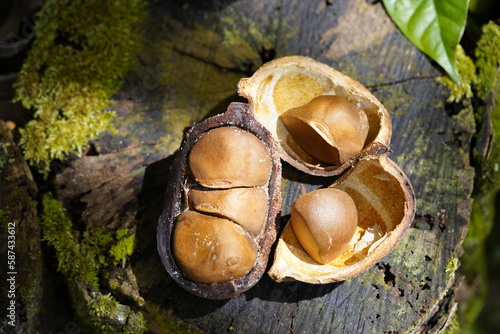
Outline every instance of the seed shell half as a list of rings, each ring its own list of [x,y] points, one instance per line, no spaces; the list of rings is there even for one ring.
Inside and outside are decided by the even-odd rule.
[[[270,131],[279,143],[280,154],[283,160],[300,170],[313,175],[322,176],[339,175],[362,157],[390,150],[390,143],[392,128],[390,117],[386,109],[371,92],[360,83],[327,65],[303,56],[290,56],[276,59],[263,65],[249,78],[242,78],[238,84],[238,93],[249,101],[255,114],[256,119]],[[334,95],[342,97],[354,104],[366,113],[369,125],[368,135],[360,153],[338,166],[314,162],[314,159],[303,159],[307,152],[302,152],[294,142],[281,120],[280,116],[289,109],[301,107],[309,103],[312,99],[324,95]]]
[[[266,269],[270,251],[277,234],[277,223],[281,210],[281,165],[276,143],[269,131],[256,120],[248,104],[240,103],[231,103],[225,113],[211,117],[197,124],[187,132],[170,168],[163,211],[159,219],[157,231],[157,245],[159,254],[168,273],[182,288],[200,297],[211,299],[225,299],[238,295],[254,286],[260,279]],[[266,222],[262,232],[254,237],[258,248],[257,258],[254,266],[246,276],[228,281],[216,283],[200,283],[192,281],[180,270],[172,254],[172,236],[177,217],[189,208],[187,193],[191,187],[195,187],[189,172],[188,160],[189,154],[195,143],[208,132],[213,129],[228,126],[237,127],[254,135],[262,142],[268,151],[272,161],[270,178],[264,188],[268,194],[268,204]]]
[[[286,225],[277,243],[273,264],[268,273],[273,280],[280,281],[298,280],[309,283],[320,284],[342,281],[356,276],[367,270],[394,249],[412,222],[415,214],[415,196],[414,191],[407,177],[396,164],[385,155],[364,157],[330,186],[345,191],[353,198],[358,210],[358,228],[347,249],[338,258],[327,264],[321,264],[313,260],[302,247],[296,237],[290,223]]]

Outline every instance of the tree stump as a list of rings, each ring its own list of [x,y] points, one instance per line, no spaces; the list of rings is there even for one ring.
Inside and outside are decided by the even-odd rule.
[[[144,29],[144,49],[140,55],[138,70],[128,76],[125,86],[115,97],[117,134],[107,134],[92,143],[82,157],[71,159],[56,171],[54,181],[55,196],[64,203],[71,217],[77,224],[103,226],[110,231],[126,227],[135,232],[137,239],[136,252],[124,266],[107,266],[101,277],[122,277],[121,286],[112,288],[103,283],[119,300],[145,312],[152,332],[196,331],[211,333],[392,333],[437,332],[445,326],[456,305],[452,299],[460,247],[466,233],[470,213],[473,172],[469,159],[472,135],[475,129],[472,109],[445,103],[449,91],[434,79],[444,74],[437,66],[413,46],[397,29],[379,3],[372,4],[364,0],[351,1],[299,0],[261,2],[242,0],[201,4],[179,1],[152,2]],[[205,300],[185,292],[168,276],[156,251],[156,229],[163,202],[171,157],[179,145],[185,130],[202,119],[224,111],[230,102],[243,101],[236,94],[236,84],[240,78],[250,76],[263,62],[287,55],[305,55],[325,63],[361,82],[379,98],[391,115],[393,124],[392,157],[409,177],[415,189],[417,200],[417,213],[412,226],[394,251],[362,275],[341,283],[315,285],[298,282],[276,283],[265,275],[256,286],[239,296],[228,300]],[[330,185],[334,179],[308,176],[284,164],[282,227],[287,220],[292,202],[303,192]]]

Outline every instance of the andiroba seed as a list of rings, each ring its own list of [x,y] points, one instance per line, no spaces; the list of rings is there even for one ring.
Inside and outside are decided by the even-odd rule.
[[[305,105],[287,110],[281,117],[283,123],[291,136],[302,149],[314,158],[327,164],[340,165],[348,161],[363,149],[369,128],[368,118],[364,112],[354,104],[342,97],[333,95],[317,96]]]
[[[252,134],[239,128],[230,126],[213,129],[208,132],[196,142],[189,156],[189,165],[192,173],[196,181],[203,186],[211,188],[225,188],[265,186],[270,176],[272,166],[270,157],[266,148],[259,139]]]
[[[185,275],[193,281],[201,283],[215,283],[233,280],[247,275],[254,265],[257,257],[257,245],[240,226],[228,220],[191,211],[186,211],[179,216],[173,234],[173,253],[178,265]]]
[[[267,214],[268,200],[267,192],[262,188],[248,188],[235,188],[220,190],[207,190],[191,189],[188,194],[189,202],[190,206],[195,210],[223,217],[233,221],[241,226],[253,236],[258,236],[265,224]]]
[[[333,188],[317,189],[300,197],[292,204],[291,217],[291,222],[294,233],[301,245],[311,257],[319,263],[326,264],[332,261],[346,249],[355,233],[358,222],[358,212],[355,204],[352,198],[345,192],[341,190]]]

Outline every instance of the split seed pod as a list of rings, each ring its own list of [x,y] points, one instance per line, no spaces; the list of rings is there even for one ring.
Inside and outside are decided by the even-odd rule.
[[[298,169],[310,174],[324,176],[338,175],[351,166],[360,158],[386,150],[390,147],[391,129],[391,123],[389,115],[385,108],[363,85],[330,67],[307,57],[299,56],[291,56],[277,59],[265,64],[256,71],[252,77],[241,79],[238,85],[238,91],[240,95],[248,99],[254,111],[256,119],[270,131],[280,144],[279,148],[282,159]],[[302,117],[306,117],[310,125],[315,122],[321,125],[317,135],[328,141],[329,133],[345,132],[345,125],[333,130],[322,127],[324,123],[321,108],[310,108],[311,115],[307,116],[308,110],[307,106],[314,98],[325,96],[336,96],[346,100],[365,114],[364,118],[368,124],[366,138],[361,137],[361,143],[359,152],[355,149],[353,154],[349,148],[349,153],[338,161],[323,158],[318,159],[313,152],[300,145],[297,135],[292,135],[283,122],[282,116],[288,111],[295,108],[303,109]]]
[[[265,271],[271,247],[275,240],[277,231],[276,221],[281,210],[281,166],[275,141],[269,132],[256,121],[247,104],[232,103],[224,114],[211,117],[197,124],[187,132],[170,169],[164,209],[159,221],[157,236],[158,250],[163,263],[170,275],[181,287],[194,294],[205,298],[216,299],[230,298],[247,290],[256,284]]]
[[[281,206],[280,180],[281,174],[280,157],[298,169],[312,175],[325,176],[342,175],[333,185],[320,191],[327,195],[317,200],[312,193],[299,198],[292,208],[292,221],[286,225],[278,241],[269,275],[276,281],[298,280],[310,283],[327,283],[349,279],[362,273],[384,257],[396,246],[413,219],[415,212],[415,195],[409,180],[395,163],[388,158],[392,128],[389,114],[380,102],[361,84],[326,65],[306,57],[294,56],[277,59],[264,65],[250,78],[240,79],[238,93],[249,100],[249,104],[232,103],[225,114],[212,117],[196,125],[187,133],[171,167],[164,210],[159,221],[157,237],[159,253],[168,272],[181,287],[201,297],[219,299],[235,296],[255,285],[265,271],[271,247],[276,237],[277,221]]]
[[[307,57],[293,56],[277,59],[265,64],[255,72],[252,77],[241,79],[238,85],[238,93],[247,98],[254,111],[256,119],[269,129],[279,143],[280,156],[291,165],[302,171],[313,175],[324,176],[340,175],[340,178],[329,188],[341,190],[351,197],[356,207],[358,222],[351,237],[346,233],[347,243],[334,251],[329,249],[331,243],[339,246],[345,242],[343,238],[333,242],[335,233],[345,233],[337,228],[336,223],[322,218],[317,220],[314,216],[326,217],[334,208],[336,200],[319,201],[315,203],[308,199],[309,205],[300,209],[310,217],[293,221],[297,214],[292,206],[292,222],[287,223],[277,243],[272,267],[268,273],[275,281],[298,280],[310,283],[326,283],[345,280],[358,275],[368,269],[394,249],[412,221],[415,213],[415,197],[413,189],[408,179],[397,165],[388,158],[392,128],[390,117],[384,106],[360,83],[326,65]],[[328,239],[321,235],[322,228],[329,235]],[[341,115],[340,120],[335,117],[337,113]]]

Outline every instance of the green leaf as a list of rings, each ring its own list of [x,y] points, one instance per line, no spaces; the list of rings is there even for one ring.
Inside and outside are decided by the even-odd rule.
[[[389,15],[402,32],[414,45],[440,65],[457,84],[460,81],[457,69],[455,56],[456,48],[463,34],[466,24],[467,12],[469,0],[383,0],[384,5]]]

